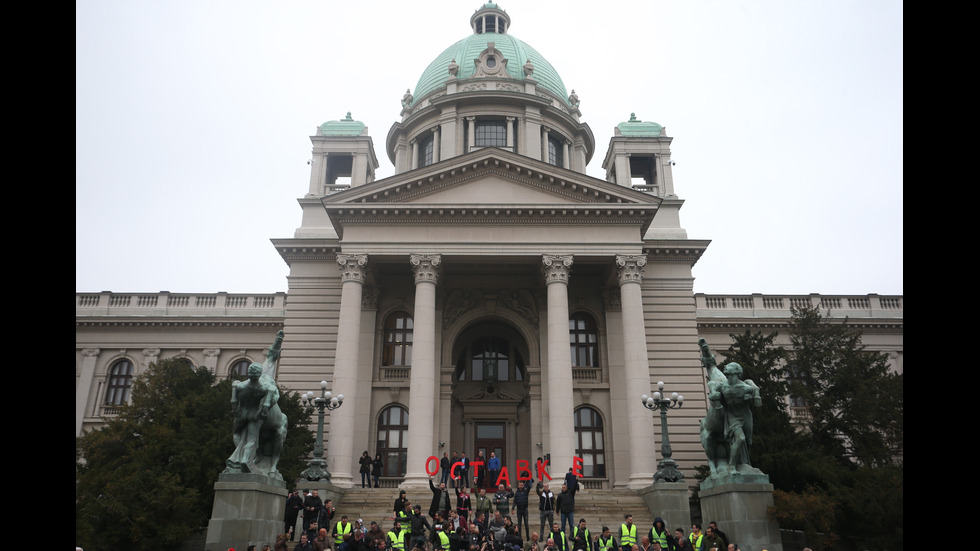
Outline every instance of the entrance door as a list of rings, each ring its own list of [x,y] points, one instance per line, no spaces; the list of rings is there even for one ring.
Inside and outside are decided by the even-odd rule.
[[[481,450],[486,461],[489,461],[490,456],[490,452],[494,452],[496,456],[500,461],[502,467],[505,463],[505,423],[475,423],[475,444],[477,456]],[[484,487],[488,492],[492,492],[496,491],[495,480],[489,480],[490,476],[484,476]],[[487,469],[486,464],[480,469]]]

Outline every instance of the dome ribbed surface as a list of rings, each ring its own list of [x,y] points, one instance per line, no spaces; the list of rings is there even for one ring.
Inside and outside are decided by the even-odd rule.
[[[430,93],[443,87],[450,76],[448,69],[451,62],[455,60],[459,67],[457,77],[461,81],[471,78],[476,72],[476,66],[474,62],[487,47],[487,42],[495,42],[495,47],[507,61],[506,71],[510,77],[521,81],[525,78],[523,66],[529,59],[534,68],[532,78],[537,82],[537,86],[552,93],[567,105],[567,91],[561,78],[550,63],[529,45],[509,34],[489,33],[471,35],[455,43],[434,59],[422,74],[413,92],[413,96],[416,103]]]

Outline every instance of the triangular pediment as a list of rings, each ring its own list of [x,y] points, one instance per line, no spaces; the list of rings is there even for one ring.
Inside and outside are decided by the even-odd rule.
[[[403,202],[447,204],[570,203],[613,205],[633,204],[660,205],[660,198],[497,148],[486,148],[425,167],[353,188],[325,197],[324,204],[354,203],[399,203]]]
[[[324,197],[322,202],[340,236],[344,225],[383,216],[387,220],[407,219],[449,223],[475,223],[492,218],[498,222],[511,218],[519,218],[521,223],[550,222],[573,223],[577,220],[587,220],[592,223],[601,218],[640,225],[644,228],[649,225],[661,202],[661,198],[496,148],[486,148],[481,150]]]

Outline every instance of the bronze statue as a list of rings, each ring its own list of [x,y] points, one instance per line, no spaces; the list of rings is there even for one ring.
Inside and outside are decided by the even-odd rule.
[[[258,473],[282,479],[277,467],[286,434],[287,419],[278,406],[279,390],[274,378],[276,365],[280,354],[283,334],[280,329],[274,342],[268,349],[265,362],[261,364],[254,362],[248,367],[248,379],[233,383],[231,403],[235,413],[233,438],[236,448],[226,462],[225,473]]]
[[[723,373],[718,367],[704,338],[699,340],[701,365],[706,369],[709,404],[707,414],[701,422],[701,439],[712,475],[736,475],[745,472],[758,473],[750,464],[750,452],[753,429],[753,417],[750,405],[761,406],[761,398],[758,386],[751,380],[741,380],[743,369],[739,364],[733,362],[726,365]]]

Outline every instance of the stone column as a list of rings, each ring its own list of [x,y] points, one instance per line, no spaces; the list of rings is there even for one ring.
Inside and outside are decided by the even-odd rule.
[[[506,142],[507,146],[511,151],[516,152],[516,148],[514,146],[514,134],[515,117],[506,117],[506,129],[507,133]]]
[[[475,146],[475,117],[466,117],[467,125],[468,148],[463,152],[464,154],[472,151]]]
[[[76,437],[80,436],[83,422],[89,402],[89,396],[94,378],[95,368],[100,349],[96,348],[82,349],[83,359],[79,378],[76,387]]]
[[[338,254],[337,259],[341,272],[342,285],[333,382],[328,388],[334,395],[343,394],[346,405],[330,412],[330,442],[324,444],[327,454],[327,465],[332,474],[331,483],[348,489],[353,483],[353,449],[356,414],[354,405],[363,397],[357,396],[357,372],[359,368],[359,343],[363,288],[368,256],[361,254]]]
[[[440,162],[440,149],[441,145],[440,140],[440,127],[436,126],[432,128],[433,142],[433,163]]]
[[[548,470],[554,478],[561,479],[572,465],[575,447],[573,409],[573,387],[569,338],[569,313],[567,288],[569,273],[573,260],[572,255],[543,255],[544,276],[547,287],[547,336],[548,410],[549,438],[544,447],[544,452],[552,454]]]
[[[620,286],[623,329],[624,362],[626,383],[623,392],[627,393],[626,400],[627,424],[629,431],[630,466],[629,487],[639,489],[653,483],[655,447],[653,432],[653,422],[649,413],[640,402],[639,396],[651,392],[642,298],[641,291],[642,272],[646,262],[645,255],[617,255],[616,260]]]
[[[413,254],[410,258],[416,286],[410,391],[407,462],[406,474],[403,486],[427,488],[429,478],[425,471],[425,460],[432,455],[436,455],[434,415],[438,382],[435,358],[436,327],[435,304],[436,285],[441,261],[441,255]]]
[[[570,165],[570,157],[569,144],[568,140],[562,139],[562,167],[567,169]]]
[[[419,145],[417,139],[413,139],[410,141],[411,145],[411,166],[410,164],[412,170],[418,168],[419,150]]]

